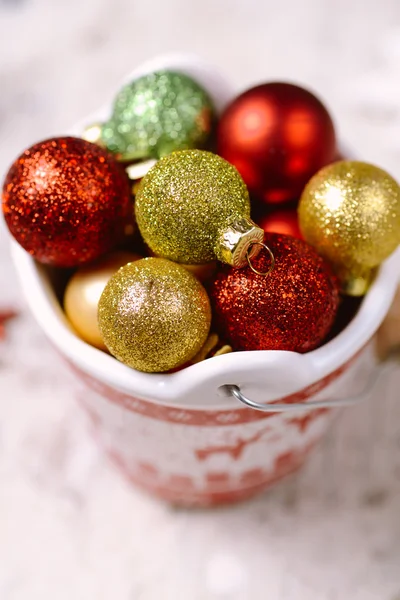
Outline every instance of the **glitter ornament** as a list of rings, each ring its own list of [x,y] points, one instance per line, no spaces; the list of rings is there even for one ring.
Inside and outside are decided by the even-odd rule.
[[[195,356],[207,339],[211,318],[210,302],[203,286],[196,278],[181,266],[161,258],[146,258],[122,267],[110,280],[106,286],[100,299],[98,312],[99,324],[106,346],[117,359],[138,370],[148,372],[161,372],[168,371],[186,363]]]
[[[339,302],[339,296],[336,281],[332,275],[329,267],[313,248],[303,241],[281,234],[270,233],[265,235],[265,243],[272,252],[275,259],[275,266],[268,276],[257,275],[249,266],[238,270],[222,267],[209,287],[216,328],[235,350],[283,350],[303,353],[312,350],[322,343],[333,325]],[[253,267],[261,272],[267,272],[270,265],[270,257],[266,251],[262,251],[252,262]]]
[[[147,174],[142,180],[137,190],[135,208],[136,219],[143,238],[152,251],[157,255],[185,264],[203,264],[217,259],[237,267],[243,266],[246,262],[246,253],[253,257],[260,248],[251,242],[262,241],[263,231],[250,220],[250,203],[247,189],[237,170],[222,158],[209,152],[197,150],[187,150],[174,153],[160,160]]]
[[[298,221],[298,214],[296,208],[291,208],[289,209],[284,209],[274,210],[265,214],[257,220],[260,227],[266,232],[282,233],[288,235],[290,235],[299,239],[302,239]]]
[[[267,83],[250,89],[242,94],[229,105],[220,119],[217,134],[217,150],[220,155],[237,167],[253,197],[270,204],[280,203],[297,199],[310,177],[325,165],[333,161],[336,153],[336,144],[334,128],[331,118],[323,104],[312,94],[303,88],[286,83]]]
[[[98,324],[98,303],[105,286],[118,269],[126,264],[141,259],[139,255],[123,251],[113,253],[89,265],[83,267],[74,273],[67,285],[64,296],[64,309],[67,317],[77,334],[85,341],[92,345],[101,349],[106,349]]]
[[[319,251],[333,266],[341,282],[343,293],[355,296],[363,295],[367,290],[375,268],[395,250],[400,242],[400,189],[397,183],[388,173],[370,164],[354,161],[341,161],[326,167],[313,177],[306,187],[301,197],[299,208],[300,227],[305,239]]]
[[[39,261],[61,267],[77,266],[95,259],[108,251],[118,242],[131,211],[130,189],[126,175],[110,154],[97,146],[81,139],[70,137],[62,137],[43,141],[26,150],[13,164],[6,177],[3,189],[3,213],[10,231],[23,248]]]
[[[159,158],[175,150],[190,148],[204,148],[211,134],[214,115],[212,101],[204,89],[188,76],[178,72],[161,71],[145,75],[122,88],[115,100],[112,115],[109,121],[102,126],[101,140],[109,150],[116,154],[121,161],[132,161],[153,158]]]

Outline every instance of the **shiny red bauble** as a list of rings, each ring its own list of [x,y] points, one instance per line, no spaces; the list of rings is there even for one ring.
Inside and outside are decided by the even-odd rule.
[[[283,209],[273,210],[256,219],[258,225],[266,232],[281,233],[286,235],[290,235],[301,240],[302,236],[299,225],[297,209],[291,208],[289,209]]]
[[[96,145],[78,138],[60,137],[41,142],[26,150],[12,165],[5,179],[3,190],[3,213],[10,232],[23,248],[40,262],[62,267],[71,267],[91,261],[110,250],[122,237],[125,225],[132,212],[129,181],[126,175],[111,154]]]
[[[322,167],[334,160],[336,152],[336,143],[334,127],[330,115],[322,103],[312,93],[301,87],[286,83],[267,83],[253,88],[243,93],[230,104],[221,117],[217,134],[217,152],[238,169],[253,196],[269,204],[280,203],[297,199],[308,180]]]
[[[337,282],[331,272],[330,268],[311,246],[304,241],[280,234],[271,233],[265,235],[265,243],[274,255],[275,265],[271,273],[266,276],[254,272],[249,266],[238,270],[222,265],[211,283],[209,288],[214,317],[214,326],[235,350],[284,350],[302,353],[312,350],[322,343],[333,326],[339,305],[339,294]],[[271,260],[268,252],[264,248],[256,258],[251,259],[253,268],[262,273],[268,272]]]

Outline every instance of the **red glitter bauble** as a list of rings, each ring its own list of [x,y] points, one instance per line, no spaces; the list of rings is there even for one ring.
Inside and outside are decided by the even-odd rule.
[[[285,209],[275,210],[268,213],[257,219],[257,224],[266,232],[280,233],[292,236],[302,240],[302,236],[299,225],[297,209],[290,208],[292,209]]]
[[[243,93],[229,105],[220,119],[217,135],[217,150],[220,155],[234,165],[239,171],[252,194],[257,198],[271,204],[284,202],[298,198],[306,183],[320,168],[334,160],[336,152],[336,144],[334,127],[330,116],[323,104],[312,94],[303,88],[285,83],[267,83],[253,88]]]
[[[132,211],[131,205],[129,179],[112,156],[96,145],[78,138],[63,137],[43,141],[26,150],[12,165],[6,177],[3,189],[3,212],[10,231],[23,248],[39,261],[61,267],[70,267],[91,261],[110,250],[119,240],[123,233],[126,220]]]
[[[329,267],[310,245],[303,241],[281,234],[270,233],[265,235],[265,243],[271,250],[275,258],[275,266],[268,276],[256,274],[248,267],[238,269],[222,266],[210,286],[210,295],[214,310],[215,326],[235,350],[283,350],[303,353],[311,350],[320,345],[329,332],[334,322],[339,303],[339,295],[337,283]],[[252,259],[253,268],[261,272],[267,272],[270,265],[270,256],[263,249],[258,256]]]

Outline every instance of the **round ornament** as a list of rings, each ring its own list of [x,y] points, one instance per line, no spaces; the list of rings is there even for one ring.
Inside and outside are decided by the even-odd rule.
[[[101,349],[106,349],[98,324],[98,302],[106,284],[119,268],[126,264],[141,259],[139,255],[123,251],[113,253],[89,265],[82,267],[74,273],[67,285],[64,296],[64,310],[69,321],[79,336],[85,341],[92,345]]]
[[[299,206],[299,216],[300,226],[303,236],[323,256],[332,264],[341,282],[343,292],[350,295],[359,296],[365,293],[373,275],[373,270],[395,250],[400,242],[400,187],[388,173],[377,167],[366,163],[355,161],[341,161],[328,166],[317,173],[310,181],[302,194]]]
[[[133,161],[161,157],[175,150],[190,148],[203,148],[209,140],[214,119],[214,108],[208,93],[195,81],[183,73],[164,71],[159,71],[142,76],[123,87],[115,99],[112,116],[109,121],[102,126],[101,142],[122,161]]]
[[[333,122],[328,112],[320,100],[304,88],[286,83],[266,83],[250,89],[243,93],[228,106],[220,120],[217,133],[217,150],[219,154],[234,165],[240,172],[251,194],[256,198],[269,204],[275,204],[297,199],[308,180],[323,166],[333,161],[336,153],[336,142]]]
[[[119,240],[131,211],[131,202],[128,178],[111,155],[101,148],[84,140],[71,137],[62,137],[43,141],[26,150],[13,164],[6,177],[3,189],[3,212],[9,230],[22,247],[38,261],[61,267],[72,267],[94,260],[111,249]]]
[[[98,314],[100,330],[107,348],[116,358],[129,366],[141,371],[150,372],[165,372],[183,365],[196,355],[207,339],[211,318],[210,303],[206,292],[200,281],[181,266],[161,258],[146,258],[122,267],[108,282],[100,299]]]
[[[198,150],[187,150],[173,153],[161,159],[142,179],[136,194],[135,211],[138,226],[144,240],[151,250],[157,255],[183,264],[203,264],[216,259],[238,267],[246,264],[246,254],[255,255],[259,249],[253,242],[262,241],[264,231],[250,220],[250,202],[247,189],[237,170],[221,157],[209,152]]]
[[[329,267],[313,248],[305,242],[283,234],[267,233],[265,237],[265,243],[273,254],[275,261],[274,267],[268,276],[257,274],[249,266],[239,270],[229,269],[223,265],[210,285],[210,296],[213,308],[215,324],[224,339],[228,341],[235,350],[283,350],[304,353],[313,349],[320,345],[328,334],[334,322],[339,302],[338,287]],[[268,272],[271,261],[269,253],[263,250],[252,262],[252,267],[259,272]]]

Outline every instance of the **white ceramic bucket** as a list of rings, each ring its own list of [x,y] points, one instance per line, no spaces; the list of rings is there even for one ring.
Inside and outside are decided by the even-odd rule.
[[[172,374],[147,374],[134,371],[113,358],[81,341],[70,328],[55,294],[48,270],[37,263],[13,241],[12,254],[29,307],[49,339],[65,358],[77,375],[77,397],[89,414],[100,442],[132,481],[155,495],[177,504],[205,506],[247,498],[300,466],[326,430],[335,411],[329,408],[294,409],[288,412],[263,413],[244,406],[226,392],[226,385],[235,385],[256,402],[285,404],[336,400],[357,393],[365,381],[365,370],[371,367],[372,358],[367,346],[386,314],[394,296],[400,273],[400,247],[381,267],[374,283],[350,324],[330,342],[307,354],[275,351],[239,352],[212,358]],[[169,56],[148,63],[130,75],[128,81],[148,71],[166,68],[185,72],[201,83],[210,93],[220,110],[232,96],[232,91],[220,75],[195,57]],[[105,119],[108,115],[107,107],[76,128],[72,133],[79,134],[85,124]]]

